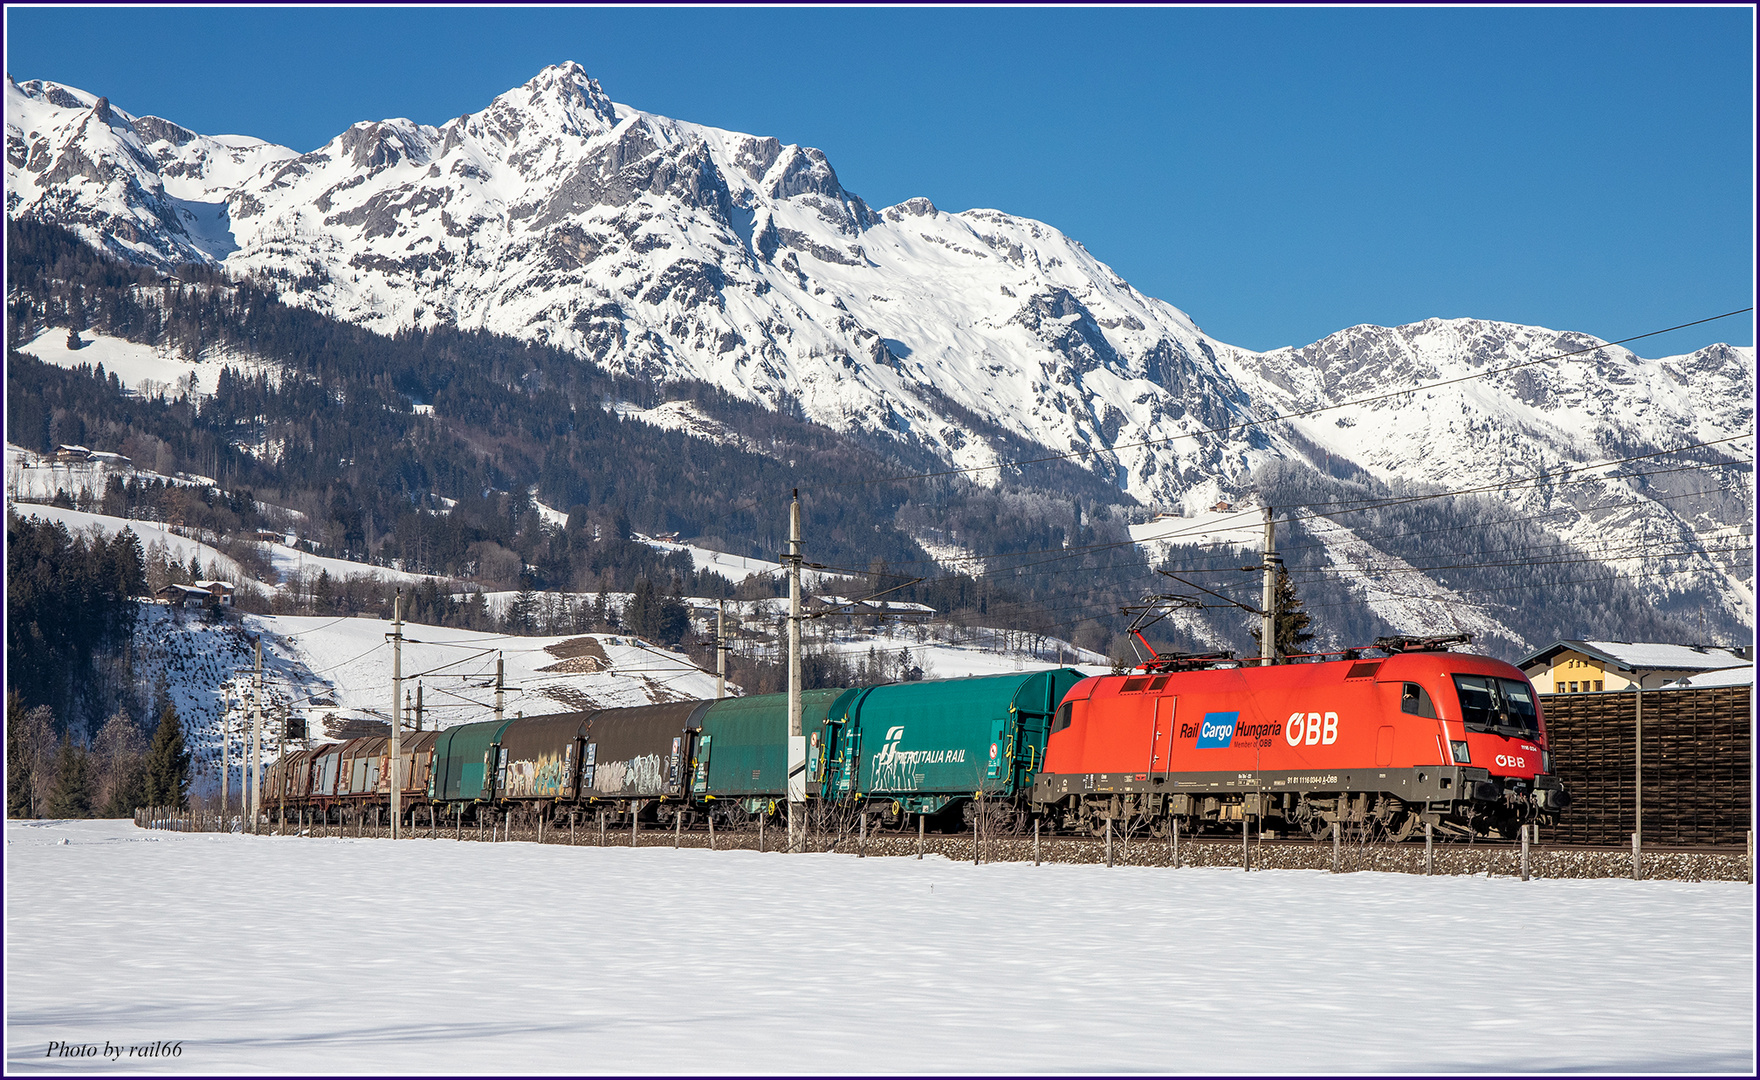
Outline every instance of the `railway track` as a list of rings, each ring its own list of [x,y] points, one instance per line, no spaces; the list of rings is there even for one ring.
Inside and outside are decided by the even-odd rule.
[[[918,835],[913,831],[839,832],[808,832],[804,845],[807,852],[895,858],[932,855],[963,863],[1102,864],[1130,867],[1368,871],[1455,876],[1562,878],[1625,878],[1634,876],[1630,847],[1593,844],[1530,844],[1525,875],[1519,843],[1480,840],[1437,843],[1428,853],[1422,842],[1341,842],[1336,849],[1329,839],[1250,837],[1245,852],[1238,836],[1180,837],[1176,850],[1167,837],[1115,837],[1109,852],[1104,837],[1047,834],[976,837],[972,831]],[[599,827],[597,822],[538,827],[504,819],[483,828],[421,825],[404,833],[407,838],[433,841],[541,843],[554,846],[680,848],[777,852],[787,844],[785,829],[689,829]],[[1673,845],[1643,848],[1639,876],[1651,879],[1753,881],[1753,861],[1748,848],[1723,845]],[[267,823],[264,834],[355,839],[386,838],[384,827],[357,820],[350,824]],[[142,827],[190,830],[204,827],[185,813],[136,817]]]

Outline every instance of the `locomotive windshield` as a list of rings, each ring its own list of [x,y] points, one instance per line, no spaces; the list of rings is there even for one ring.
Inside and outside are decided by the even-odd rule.
[[[1466,727],[1469,731],[1492,732],[1513,737],[1536,737],[1539,732],[1538,714],[1528,686],[1523,681],[1476,675],[1454,675],[1453,679],[1456,686]]]

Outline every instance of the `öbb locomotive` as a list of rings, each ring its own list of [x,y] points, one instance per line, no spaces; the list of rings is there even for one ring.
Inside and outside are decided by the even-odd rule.
[[[1187,832],[1249,817],[1281,831],[1318,836],[1336,824],[1356,838],[1403,840],[1423,821],[1449,834],[1511,836],[1530,820],[1550,824],[1568,805],[1568,794],[1554,774],[1537,696],[1520,669],[1487,657],[1436,651],[1398,652],[1382,658],[1258,666],[1227,666],[1093,678],[1076,685],[1060,704],[1031,796],[1033,804],[1069,827],[1100,831],[1108,819],[1162,836],[1178,820]]]
[[[1445,834],[1513,836],[1523,822],[1553,823],[1570,801],[1552,769],[1539,701],[1520,669],[1482,655],[1390,649],[1386,657],[1266,666],[1234,661],[1092,678],[1070,669],[805,692],[808,817],[821,828],[902,828],[920,815],[935,830],[957,831],[982,818],[988,829],[1014,833],[1038,822],[1054,831],[1101,833],[1108,827],[1160,836],[1176,826],[1186,835],[1256,823],[1266,832],[1318,836],[1336,824],[1348,837],[1401,840],[1427,821]],[[457,821],[519,810],[553,819],[603,812],[672,827],[737,827],[778,812],[787,792],[786,694],[492,720],[409,736],[403,743],[404,804]],[[388,803],[387,740],[383,736],[299,751],[267,771],[263,805],[330,814]]]

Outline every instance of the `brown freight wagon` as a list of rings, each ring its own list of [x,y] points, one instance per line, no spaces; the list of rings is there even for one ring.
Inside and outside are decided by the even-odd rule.
[[[311,761],[316,751],[302,749],[286,755],[271,767],[272,783],[264,801],[265,808],[272,808],[282,805],[289,807],[303,806],[308,798],[311,772]]]
[[[495,794],[500,801],[534,806],[542,802],[573,801],[579,797],[581,773],[591,713],[583,711],[519,719],[508,725],[501,737]]]
[[[547,803],[594,804],[622,813],[658,800],[683,800],[687,792],[688,767],[702,716],[714,702],[691,701],[524,718],[508,723],[492,752],[495,756],[492,800],[535,807]]]
[[[341,777],[344,751],[349,743],[331,743],[314,750],[310,765],[312,779],[309,789],[309,798],[312,804],[326,809],[335,802]]]
[[[429,776],[432,768],[434,748],[439,732],[435,731],[405,732],[400,740],[402,792],[400,801],[404,810],[408,810],[417,800],[426,801]],[[391,772],[389,767],[390,741],[388,736],[379,751],[375,792],[377,797],[389,804]]]
[[[343,745],[341,773],[337,793],[338,797],[352,805],[362,805],[374,801],[379,781],[380,764],[384,757],[389,738],[374,736],[351,740]]]

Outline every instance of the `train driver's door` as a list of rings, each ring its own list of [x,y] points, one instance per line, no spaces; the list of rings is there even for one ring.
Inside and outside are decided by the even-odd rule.
[[[1166,775],[1170,768],[1172,757],[1172,748],[1175,732],[1174,724],[1177,698],[1171,695],[1154,699],[1154,714],[1150,760],[1146,771],[1152,776],[1158,773]]]

